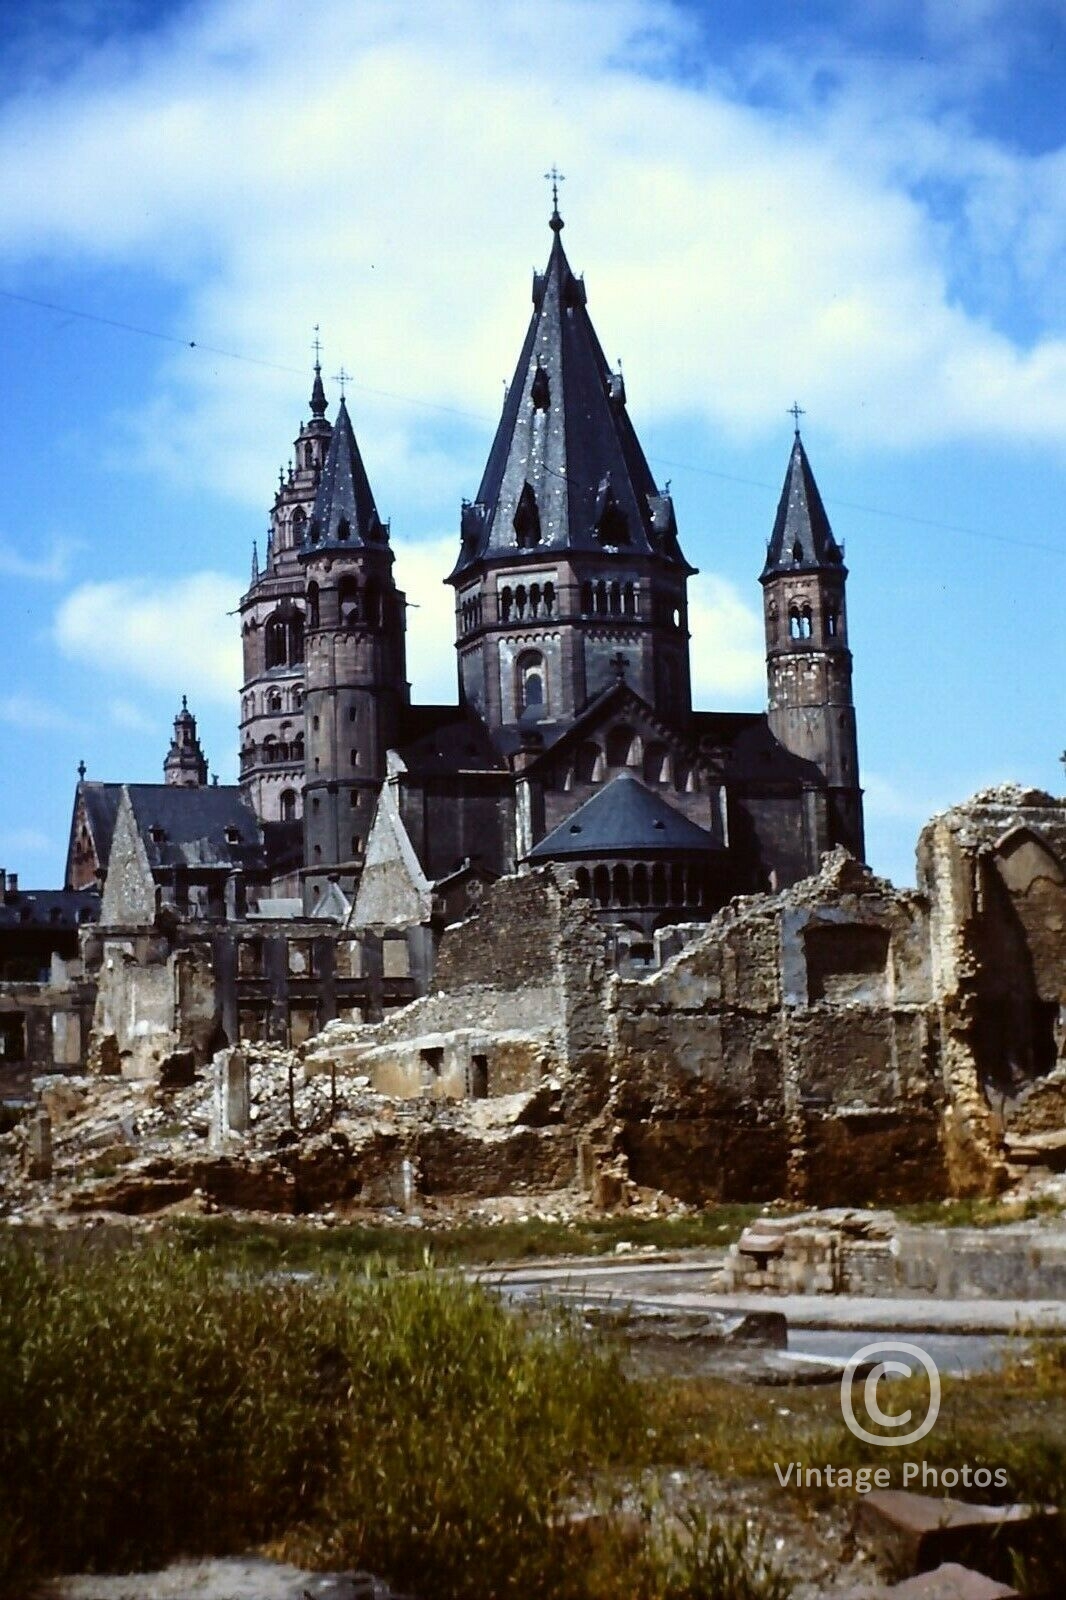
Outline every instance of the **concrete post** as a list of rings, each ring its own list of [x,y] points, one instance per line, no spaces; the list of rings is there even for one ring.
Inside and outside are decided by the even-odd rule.
[[[215,1076],[214,1094],[213,1141],[216,1147],[222,1146],[231,1135],[244,1135],[250,1126],[250,1072],[248,1062],[242,1051],[232,1047],[218,1052],[214,1058]]]
[[[25,1153],[25,1173],[30,1179],[43,1181],[51,1178],[53,1170],[52,1137],[52,1124],[50,1116],[42,1111],[31,1119],[28,1126]]]

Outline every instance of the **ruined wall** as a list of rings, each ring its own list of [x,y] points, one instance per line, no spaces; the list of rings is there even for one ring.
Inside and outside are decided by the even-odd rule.
[[[618,1140],[637,1183],[656,1183],[691,1200],[792,1197],[864,1200],[943,1192],[935,1012],[931,1004],[925,905],[919,896],[894,890],[838,851],[826,859],[821,875],[782,895],[753,897],[724,908],[698,939],[648,978],[616,981],[610,1000],[612,1111],[622,1124]]]
[[[1005,786],[984,791],[930,821],[917,844],[919,881],[930,898],[933,977],[943,1044],[943,1081],[948,1103],[948,1151],[956,1190],[987,1190],[1003,1179],[1002,1137],[1032,1127],[1042,1132],[1066,1127],[1066,885],[1066,803],[1040,791]]]
[[[446,930],[440,945],[430,994],[370,1027],[327,1035],[304,1054],[308,1073],[335,1069],[368,1075],[379,1091],[403,1097],[460,1098],[528,1090],[550,1072],[565,1065],[575,1048],[603,1047],[602,983],[606,976],[603,936],[583,910],[575,910],[547,870],[490,884],[479,903],[477,915]],[[563,959],[574,938],[575,924],[583,941],[576,965]]]

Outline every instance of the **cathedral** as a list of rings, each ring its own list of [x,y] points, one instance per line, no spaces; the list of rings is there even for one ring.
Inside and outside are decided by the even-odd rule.
[[[445,578],[455,592],[456,704],[412,704],[405,668],[406,602],[343,393],[332,422],[317,360],[309,411],[274,499],[268,547],[240,604],[244,668],[240,713],[240,784],[310,912],[333,884],[358,908],[359,920],[388,921],[430,900],[463,909],[464,893],[497,876],[552,861],[608,917],[649,931],[665,922],[700,919],[733,894],[789,884],[817,869],[822,855],[838,843],[863,856],[863,826],[846,610],[846,570],[797,429],[762,569],[768,684],[766,714],[695,710],[691,702],[687,584],[695,570],[684,555],[672,501],[655,483],[629,414],[623,377],[607,363],[590,317],[585,284],[568,263],[556,204],[547,267],[534,275],[532,315],[478,490],[462,505],[455,563]]]
[[[767,712],[715,712],[692,707],[690,649],[714,651],[714,639],[690,639],[687,587],[691,575],[669,494],[656,484],[628,413],[624,379],[608,365],[590,318],[584,281],[569,267],[556,203],[546,270],[533,276],[532,314],[479,487],[461,509],[454,565],[442,578],[455,591],[456,702],[413,704],[405,666],[406,601],[343,391],[332,422],[317,351],[309,410],[275,494],[263,560],[253,546],[251,582],[239,605],[243,649],[238,786],[212,786],[189,707],[179,711],[161,785],[79,784],[65,886],[79,891],[103,884],[123,793],[162,898],[190,916],[216,915],[235,872],[260,916],[315,917],[358,927],[443,926],[465,915],[491,881],[549,863],[607,922],[648,938],[662,925],[703,920],[733,895],[785,887],[817,871],[823,855],[839,843],[861,859],[864,845],[842,547],[835,540],[797,427],[761,570],[767,653]]]

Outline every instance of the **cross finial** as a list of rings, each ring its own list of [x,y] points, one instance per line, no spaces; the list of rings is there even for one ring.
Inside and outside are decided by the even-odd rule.
[[[314,334],[312,345],[315,357],[314,367],[317,374],[321,369],[320,357],[321,353],[321,342],[319,336],[319,324],[316,323],[313,330]]]
[[[563,224],[558,207],[558,185],[565,180],[565,176],[558,171],[557,167],[553,164],[552,168],[544,176],[546,181],[551,183],[553,210],[550,225],[556,233],[562,228]]]
[[[334,375],[333,381],[337,382],[340,386],[340,399],[345,399],[345,385],[347,381],[351,381],[352,376],[342,365],[337,374]]]
[[[790,408],[787,408],[789,413],[793,416],[795,432],[797,439],[800,433],[799,418],[805,414],[804,408],[799,407],[798,402],[794,402]]]
[[[86,765],[83,759],[79,761],[77,770],[80,781],[84,781],[86,775],[87,769]]]
[[[187,702],[187,695],[183,693],[182,698],[182,711],[187,711],[188,707]]]

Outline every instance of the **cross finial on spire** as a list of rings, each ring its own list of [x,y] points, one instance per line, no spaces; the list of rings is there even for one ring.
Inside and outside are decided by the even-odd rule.
[[[345,399],[345,385],[347,381],[351,381],[352,376],[342,365],[337,374],[334,375],[333,381],[337,382],[340,386],[340,399]]]
[[[558,185],[565,180],[565,176],[558,171],[557,167],[553,164],[552,168],[544,176],[546,181],[551,182],[553,208],[550,225],[557,234],[563,226],[563,221],[559,213],[558,204]]]
[[[795,436],[799,438],[800,433],[799,418],[805,414],[804,408],[799,407],[798,402],[794,402],[790,408],[787,408],[789,413],[793,416],[795,432]]]
[[[86,765],[83,759],[79,761],[77,770],[80,781],[84,781],[86,775],[87,769]]]
[[[319,324],[316,323],[313,328],[314,336],[312,343],[315,358],[314,369],[317,374],[321,369],[320,355],[321,357],[321,342],[319,336]]]
[[[187,701],[187,695],[183,693],[182,698],[182,710],[186,712],[188,708]]]

